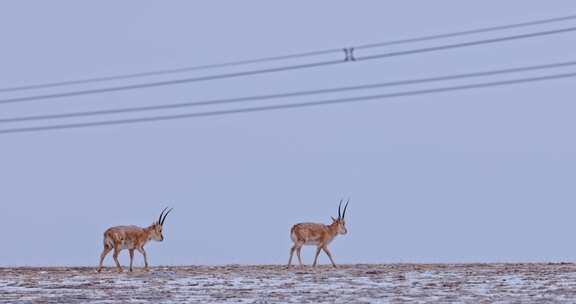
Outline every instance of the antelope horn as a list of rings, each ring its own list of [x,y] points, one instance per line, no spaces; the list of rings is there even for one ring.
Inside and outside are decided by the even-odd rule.
[[[167,207],[163,209],[159,217],[158,222],[160,224],[162,220],[162,217],[164,213],[168,207]]]
[[[350,200],[351,199],[348,199],[345,206],[342,217],[344,219],[346,212],[348,204]]]
[[[338,215],[339,220],[341,217],[341,205],[343,200],[342,198],[339,204]]]
[[[160,225],[164,225],[163,224],[167,216],[173,209],[174,208],[172,208],[168,210],[164,216],[164,217],[161,222]]]

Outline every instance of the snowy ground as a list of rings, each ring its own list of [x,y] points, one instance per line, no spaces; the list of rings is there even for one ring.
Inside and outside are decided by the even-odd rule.
[[[308,268],[287,270],[280,266],[225,266],[157,267],[146,273],[136,268],[134,273],[116,274],[110,268],[98,275],[93,268],[0,268],[0,303],[256,303],[456,303],[551,303],[576,303],[576,264],[432,264],[391,264],[387,265],[346,265],[334,270],[324,265],[317,269]]]

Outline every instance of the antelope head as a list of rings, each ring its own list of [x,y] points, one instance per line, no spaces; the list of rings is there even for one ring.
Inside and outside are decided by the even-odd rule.
[[[169,210],[164,214],[164,213],[168,208],[166,207],[161,213],[159,217],[157,222],[153,223],[151,227],[151,231],[150,238],[156,241],[163,241],[164,239],[162,232],[163,230],[163,225],[165,220],[167,216],[172,210],[172,208]]]
[[[341,200],[339,205],[338,212],[338,218],[331,217],[333,221],[332,225],[336,225],[338,229],[338,234],[344,235],[347,234],[347,230],[345,220],[345,216],[347,208],[349,202],[349,198],[344,208],[343,212],[341,212],[341,205],[343,201],[344,200]]]

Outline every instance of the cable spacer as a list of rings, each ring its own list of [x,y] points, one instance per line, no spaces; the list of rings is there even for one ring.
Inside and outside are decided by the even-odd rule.
[[[352,47],[348,47],[350,48],[343,48],[344,54],[345,52],[345,57],[344,61],[346,62],[351,61],[356,61],[356,58],[354,56],[354,48]]]

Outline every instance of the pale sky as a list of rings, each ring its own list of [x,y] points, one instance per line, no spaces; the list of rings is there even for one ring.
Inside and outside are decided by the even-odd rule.
[[[348,213],[348,235],[338,237],[330,247],[337,263],[546,261],[575,261],[576,165],[574,78],[550,82],[312,108],[39,133],[0,135],[0,205],[2,240],[0,265],[96,265],[102,246],[102,233],[110,226],[123,224],[150,225],[165,205],[175,207],[165,223],[165,242],[147,245],[151,265],[182,264],[285,264],[288,259],[290,226],[302,221],[329,222],[341,197],[352,197]],[[0,87],[12,86],[167,69],[343,47],[576,14],[575,1],[454,1],[255,1],[23,1],[0,3]],[[158,104],[335,87],[575,60],[575,33],[519,41],[296,71],[132,91],[0,105],[0,117]],[[575,26],[573,22],[446,40],[451,42]],[[148,79],[11,94],[0,92],[0,99],[24,95],[140,82]],[[378,91],[383,92],[434,87],[434,84]],[[312,263],[313,249],[304,250],[304,262]],[[151,78],[155,80],[188,77],[195,73]],[[396,50],[427,45],[419,44],[390,48]]]

